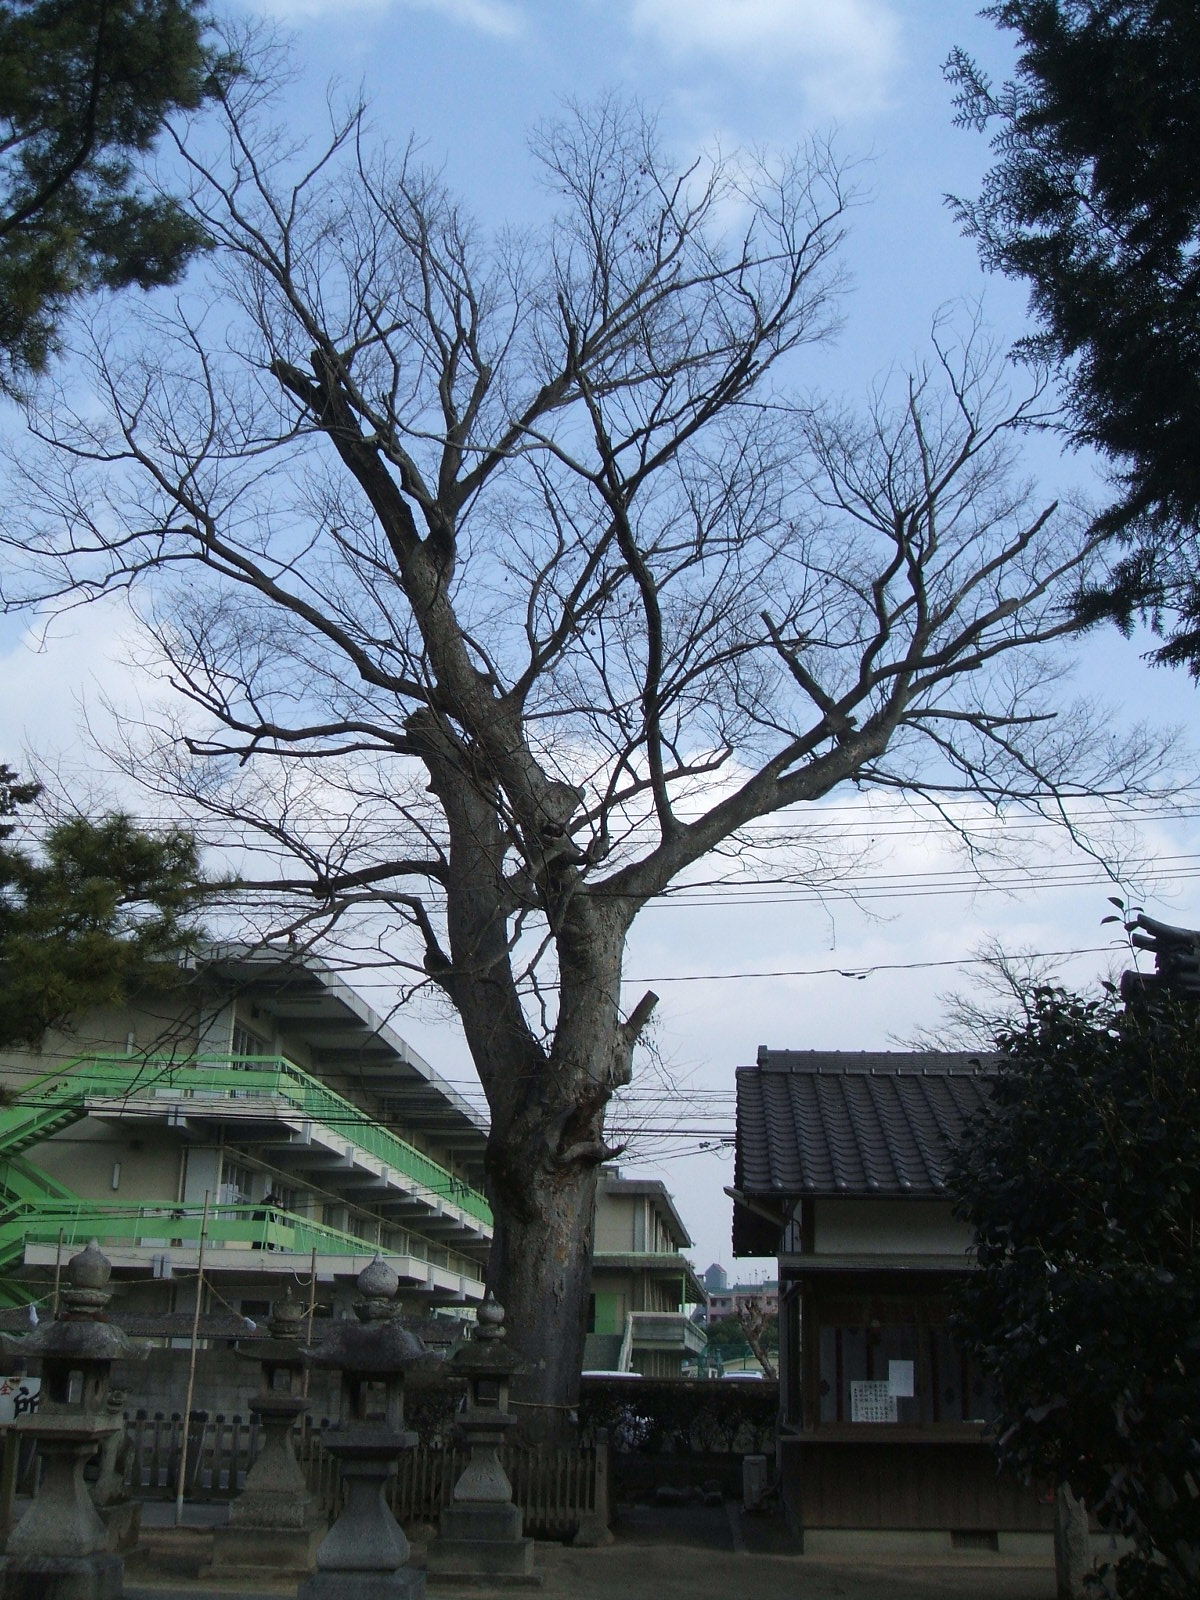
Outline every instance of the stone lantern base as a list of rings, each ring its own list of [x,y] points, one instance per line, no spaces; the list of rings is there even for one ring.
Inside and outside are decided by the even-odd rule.
[[[417,1435],[372,1424],[342,1426],[329,1431],[325,1448],[338,1460],[345,1493],[344,1507],[317,1551],[317,1570],[298,1587],[297,1600],[425,1600],[425,1573],[409,1565],[410,1549],[406,1536],[386,1503],[384,1489],[400,1450],[414,1447]]]
[[[205,1573],[215,1578],[250,1580],[271,1576],[297,1580],[310,1574],[317,1563],[317,1552],[327,1531],[327,1520],[320,1516],[294,1452],[292,1429],[295,1420],[307,1410],[309,1402],[295,1395],[268,1393],[250,1401],[250,1409],[264,1425],[267,1440],[247,1476],[243,1492],[231,1503],[228,1526],[214,1530],[212,1560]]]
[[[298,1600],[425,1600],[425,1574],[407,1566],[391,1574],[372,1572],[344,1572],[318,1571],[303,1583],[298,1590]]]
[[[124,1564],[120,1555],[106,1552],[83,1556],[7,1556],[0,1558],[0,1592],[6,1600],[122,1600]]]
[[[460,1502],[446,1508],[442,1513],[439,1536],[429,1544],[427,1564],[429,1575],[436,1580],[474,1582],[488,1578],[511,1584],[541,1585],[541,1577],[534,1574],[534,1540],[523,1536],[523,1517],[521,1509],[512,1503]]]
[[[317,1552],[326,1531],[324,1522],[304,1528],[297,1529],[274,1526],[244,1527],[229,1526],[215,1530],[211,1563],[203,1571],[214,1579],[251,1580],[267,1577],[294,1580],[306,1578],[315,1568]]]
[[[49,1410],[21,1418],[12,1425],[15,1433],[36,1439],[42,1461],[42,1481],[31,1505],[9,1536],[6,1554],[0,1558],[0,1595],[5,1600],[119,1600],[123,1590],[124,1559],[107,1548],[108,1533],[84,1482],[84,1467],[116,1425],[88,1414],[73,1414]]]
[[[139,1543],[141,1523],[141,1503],[126,1499],[114,1503],[97,1505],[96,1509],[107,1530],[107,1547],[110,1552],[120,1553],[133,1551]]]

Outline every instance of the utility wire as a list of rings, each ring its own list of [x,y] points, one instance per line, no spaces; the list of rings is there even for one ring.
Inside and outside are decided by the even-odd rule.
[[[662,984],[827,976],[837,976],[860,981],[882,972],[965,967],[993,962],[993,955],[902,962],[876,962],[791,969],[768,969],[647,976],[623,976],[622,982],[629,985],[658,985]],[[1022,959],[1053,959],[1095,954],[1115,954],[1119,946],[1111,944],[1103,946],[1020,953]],[[381,981],[354,982],[355,991],[395,990],[395,984]],[[558,988],[557,983],[545,982],[537,987],[548,991]],[[453,1086],[456,1081],[439,1073],[441,1081]]]
[[[856,803],[826,804],[807,802],[750,819],[739,832],[763,826],[774,827],[793,819],[805,822],[846,817],[855,826],[875,825],[893,815],[899,822],[916,826],[945,826],[941,816],[920,814],[929,801],[882,800],[866,794]],[[1170,819],[1196,815],[1200,809],[1200,785],[1178,789],[1176,802],[1168,806],[1150,796],[1144,804],[1113,801],[1106,807],[1097,805],[1095,796],[1081,795],[1062,803],[1079,808],[1070,813],[1070,820]],[[287,826],[358,832],[371,828],[390,836],[405,816],[331,817],[328,811],[289,811],[284,817],[262,820]],[[118,803],[104,809],[120,812],[139,826],[194,826],[203,823],[256,836],[261,830],[258,823],[242,817],[222,817],[208,813],[193,819],[174,811],[168,814],[150,812],[136,813]],[[995,805],[979,796],[958,795],[939,801],[939,812],[977,811],[973,823],[1005,825],[1004,801]],[[16,819],[19,827],[48,829],[54,823],[32,812]],[[1056,819],[1017,812],[1023,826],[1062,826]],[[693,821],[707,814],[707,808],[680,805],[675,813],[681,822]],[[1060,797],[1049,791],[1006,802],[1011,806],[1041,800],[1060,804]],[[643,821],[630,820],[629,828],[656,831],[648,818]]]

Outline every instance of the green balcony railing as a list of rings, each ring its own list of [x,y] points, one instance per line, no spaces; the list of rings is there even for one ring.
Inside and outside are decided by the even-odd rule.
[[[83,1058],[26,1086],[17,1103],[0,1111],[0,1154],[17,1154],[85,1113],[85,1102],[91,1099],[130,1100],[176,1095],[182,1098],[247,1100],[259,1097],[285,1103],[316,1123],[335,1130],[349,1143],[378,1159],[433,1195],[445,1198],[486,1226],[492,1225],[492,1212],[484,1196],[323,1082],[281,1057],[194,1057],[182,1062],[169,1057],[100,1055]]]
[[[473,1282],[482,1282],[482,1267],[471,1258],[382,1223],[376,1237],[367,1238],[276,1208],[264,1209],[262,1204],[201,1206],[140,1205],[124,1206],[79,1200],[71,1202],[51,1202],[12,1207],[0,1222],[0,1266],[22,1256],[26,1242],[54,1246],[61,1238],[64,1250],[79,1248],[94,1238],[106,1245],[160,1250],[198,1245],[203,1230],[209,1247],[246,1246],[266,1252],[371,1257],[378,1251],[386,1255],[408,1255]]]

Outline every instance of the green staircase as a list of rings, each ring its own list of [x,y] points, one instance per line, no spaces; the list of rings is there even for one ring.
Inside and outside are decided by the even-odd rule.
[[[0,1194],[6,1204],[38,1204],[58,1202],[75,1202],[79,1198],[74,1192],[34,1165],[18,1156],[0,1159]]]
[[[63,1071],[43,1076],[26,1087],[15,1102],[0,1110],[0,1157],[13,1156],[49,1138],[81,1117],[87,1088],[79,1077],[74,1076],[76,1063]]]
[[[47,1214],[56,1207],[81,1205],[79,1196],[20,1156],[10,1156],[0,1162],[0,1308],[27,1304],[32,1297],[31,1291],[10,1276],[11,1269],[20,1262],[31,1219]]]
[[[34,1289],[11,1276],[12,1270],[22,1259],[31,1223],[43,1212],[60,1204],[79,1205],[79,1197],[20,1154],[82,1118],[86,1091],[66,1073],[60,1071],[33,1081],[16,1102],[0,1111],[0,1307],[20,1307],[35,1298]]]

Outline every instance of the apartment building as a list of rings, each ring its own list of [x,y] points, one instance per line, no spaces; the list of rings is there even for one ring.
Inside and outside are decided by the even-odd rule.
[[[480,1300],[493,1219],[482,1189],[486,1122],[333,970],[285,951],[216,948],[171,975],[163,987],[117,1011],[81,1018],[71,1033],[45,1039],[39,1051],[0,1051],[0,1081],[8,1100],[0,1112],[0,1304],[15,1305],[47,1298],[61,1261],[94,1237],[112,1260],[124,1309],[149,1313],[189,1308],[202,1253],[208,1310],[225,1307],[253,1317],[290,1281],[315,1279],[322,1307],[344,1302],[365,1260],[380,1251],[401,1277],[409,1297],[432,1307]]]
[[[761,1311],[765,1317],[777,1316],[779,1307],[779,1280],[767,1280],[760,1282],[737,1282],[731,1285],[726,1281],[719,1287],[707,1287],[707,1323],[711,1325],[731,1317],[738,1318],[745,1311],[753,1307]],[[709,1272],[705,1273],[705,1283],[709,1282]]]
[[[693,1245],[666,1186],[659,1180],[624,1178],[616,1167],[601,1171],[597,1194],[589,1321],[584,1361],[585,1370],[628,1371],[651,1377],[675,1377],[706,1348],[705,1333],[688,1315],[688,1305],[702,1304],[706,1295],[691,1263],[680,1253]]]

